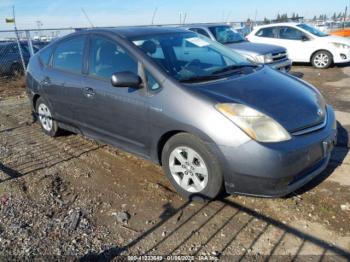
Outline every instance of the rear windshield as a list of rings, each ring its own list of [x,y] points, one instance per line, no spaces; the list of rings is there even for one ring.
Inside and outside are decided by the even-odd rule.
[[[225,44],[236,43],[245,41],[245,40],[239,33],[229,26],[212,26],[214,27],[209,27],[209,29],[214,36],[217,41],[223,44]]]

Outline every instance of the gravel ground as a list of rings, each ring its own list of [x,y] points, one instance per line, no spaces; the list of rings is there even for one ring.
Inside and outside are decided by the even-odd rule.
[[[23,87],[16,82],[0,89],[0,256],[4,259],[45,258],[93,260],[109,260],[120,255],[201,255],[226,261],[243,257],[251,261],[258,255],[292,260],[296,258],[318,260],[321,256],[334,261],[350,259],[350,163],[348,134],[350,130],[350,95],[349,86],[350,72],[347,67],[319,71],[305,66],[295,66],[292,73],[315,84],[335,108],[339,122],[340,138],[329,167],[319,178],[289,197],[280,199],[266,199],[238,196],[222,196],[219,200],[208,203],[190,203],[179,197],[166,179],[160,167],[114,148],[85,138],[79,135],[67,134],[54,139],[44,135],[37,124],[31,123],[29,105]]]

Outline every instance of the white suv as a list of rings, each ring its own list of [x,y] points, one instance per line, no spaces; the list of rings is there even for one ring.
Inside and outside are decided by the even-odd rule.
[[[314,67],[319,68],[328,68],[333,63],[337,64],[350,62],[350,39],[342,37],[332,36],[318,30],[310,25],[303,23],[280,23],[278,24],[272,24],[256,27],[247,37],[248,40],[255,43],[260,43],[273,44],[285,47],[288,51],[290,59],[294,62],[311,62]]]

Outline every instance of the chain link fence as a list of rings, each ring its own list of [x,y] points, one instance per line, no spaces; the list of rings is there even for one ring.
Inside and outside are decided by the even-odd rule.
[[[57,28],[59,29],[32,30],[0,31],[0,93],[4,90],[11,93],[11,88],[24,88],[25,84],[25,74],[27,65],[31,56],[39,50],[54,40],[77,30],[78,29]]]

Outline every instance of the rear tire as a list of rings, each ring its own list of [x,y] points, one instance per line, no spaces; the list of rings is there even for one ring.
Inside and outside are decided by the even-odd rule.
[[[58,136],[59,130],[57,122],[57,121],[54,120],[52,116],[52,111],[50,107],[46,101],[42,98],[40,97],[36,102],[36,109],[37,119],[38,119],[42,129],[44,133],[52,137]]]
[[[12,64],[10,69],[11,73],[11,75],[15,77],[22,76],[24,73],[23,67],[19,64],[15,63],[16,64]]]
[[[325,69],[329,68],[332,64],[333,62],[333,58],[331,53],[327,51],[323,50],[317,52],[312,56],[311,61],[313,67],[320,69]]]
[[[223,191],[223,177],[219,163],[216,158],[211,152],[206,144],[202,140],[195,136],[185,133],[180,133],[169,139],[165,145],[162,152],[162,163],[164,171],[166,175],[178,193],[188,199],[198,201],[204,201],[216,198]]]

